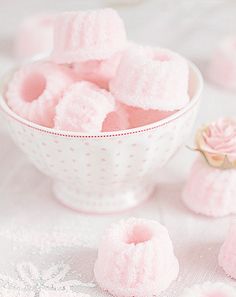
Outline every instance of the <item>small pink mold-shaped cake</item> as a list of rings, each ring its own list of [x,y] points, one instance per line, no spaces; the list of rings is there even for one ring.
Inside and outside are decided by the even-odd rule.
[[[102,132],[109,132],[113,131],[124,130],[129,129],[130,125],[129,123],[129,119],[127,111],[125,110],[121,104],[117,103],[116,104],[116,109],[107,115],[106,119],[104,120],[102,128]]]
[[[236,222],[233,222],[231,225],[225,240],[220,250],[220,252],[218,258],[219,265],[223,268],[226,273],[226,274],[235,279],[236,279],[236,230]]]
[[[179,296],[181,297],[235,297],[236,295],[236,290],[235,288],[224,283],[218,282],[214,283],[208,282],[204,282],[206,283],[194,285],[190,288],[186,288],[183,293]]]
[[[142,126],[151,124],[166,118],[170,116],[176,112],[177,111],[166,111],[154,110],[148,109],[150,110],[145,110],[141,108],[134,107],[125,105],[124,106],[123,104],[124,108],[128,114],[129,124],[129,128],[134,128]]]
[[[197,150],[201,152],[202,156],[196,159],[193,165],[188,179],[184,189],[182,197],[185,204],[192,210],[197,213],[215,217],[228,215],[233,213],[236,214],[236,200],[235,202],[236,191],[236,121],[229,119],[219,119],[219,120],[208,125],[198,131],[196,140],[197,144]]]
[[[15,113],[24,118],[37,124],[52,128],[54,124],[55,107],[63,93],[75,80],[75,75],[69,68],[48,62],[39,62],[27,65],[15,72],[7,87],[5,95],[9,106]]]
[[[107,91],[98,87],[98,86],[92,83],[86,81],[82,81],[74,84],[65,92],[62,98],[56,108],[55,125],[56,129],[71,131],[88,132],[99,132],[102,130],[102,126],[105,119],[109,113],[115,110],[115,102],[113,96]]]
[[[207,72],[207,75],[210,81],[224,88],[234,91],[236,91],[236,36],[232,37],[228,37],[220,43],[214,52],[210,61]]]
[[[183,108],[189,101],[188,89],[189,79],[189,67],[187,61],[178,54],[166,49],[160,48],[153,48],[137,46],[132,46],[126,50],[122,57],[115,76],[110,83],[110,90],[115,97],[121,102],[128,105],[141,108],[146,110],[150,109],[166,111],[172,111]]]
[[[44,56],[49,56],[52,50],[53,46],[53,31],[55,16],[55,14],[41,14],[37,15],[34,15],[24,20],[20,26],[16,37],[15,44],[15,53],[18,58],[23,59],[28,59],[37,55]]]
[[[98,250],[98,257],[96,261],[94,271],[96,280],[102,289],[106,290],[113,295],[119,297],[147,297],[157,295],[164,290],[168,288],[172,281],[176,280],[179,272],[179,266],[178,261],[174,254],[172,244],[167,229],[156,221],[136,218],[131,218],[112,225],[103,238]]]
[[[126,34],[123,22],[115,10],[108,8],[103,9],[73,12],[66,12],[58,15],[55,22],[54,41],[54,48],[51,56],[54,61],[58,63],[74,63],[92,60],[101,60],[108,59],[121,50],[123,50],[126,45]]]
[[[122,54],[122,52],[121,52],[114,54],[111,58],[104,60],[93,60],[79,63],[75,63],[73,66],[74,71],[75,71],[80,79],[92,82],[98,85],[103,88],[108,89],[110,80],[115,76]]]

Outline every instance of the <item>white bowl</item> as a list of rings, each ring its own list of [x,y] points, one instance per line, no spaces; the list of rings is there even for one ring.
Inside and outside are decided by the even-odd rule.
[[[97,133],[92,134],[75,132],[61,131],[40,126],[24,119],[14,113],[8,106],[2,95],[0,99],[0,106],[4,113],[13,139],[16,143],[27,155],[32,163],[42,172],[52,178],[54,195],[65,205],[78,211],[93,213],[108,213],[122,211],[135,206],[147,199],[151,194],[155,186],[155,175],[158,170],[163,167],[184,141],[191,130],[197,114],[203,82],[200,72],[194,65],[190,63],[190,91],[191,101],[187,106],[170,117],[152,124],[133,129],[115,132]]]

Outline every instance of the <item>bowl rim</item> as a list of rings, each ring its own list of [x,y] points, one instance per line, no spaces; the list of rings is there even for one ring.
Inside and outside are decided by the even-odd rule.
[[[197,80],[197,85],[196,90],[189,103],[185,107],[164,119],[154,122],[150,124],[130,129],[114,131],[112,132],[96,132],[91,133],[70,131],[59,130],[57,129],[45,127],[34,123],[23,118],[18,115],[13,111],[10,108],[7,104],[2,94],[0,94],[0,110],[12,119],[29,128],[52,135],[73,138],[108,138],[129,135],[146,132],[165,126],[174,121],[178,119],[184,115],[189,111],[194,108],[196,104],[200,101],[200,95],[202,91],[203,87],[203,79],[202,75],[200,71],[196,65],[190,61],[188,61],[190,67],[193,71],[196,76]],[[4,86],[4,80],[3,83]]]

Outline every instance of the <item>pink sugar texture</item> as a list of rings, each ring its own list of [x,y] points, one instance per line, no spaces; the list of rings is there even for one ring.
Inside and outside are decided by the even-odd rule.
[[[142,126],[151,124],[166,118],[170,116],[176,112],[177,111],[169,111],[149,110],[145,110],[141,108],[134,107],[125,105],[123,105],[128,115],[129,123],[129,128],[133,128],[140,127]]]
[[[235,297],[236,295],[236,289],[232,286],[230,286],[224,283],[219,282],[213,283],[209,282],[205,282],[205,283],[195,285],[190,288],[186,288],[183,293],[179,296],[182,297]]]
[[[189,77],[189,69],[187,61],[177,54],[166,49],[158,48],[153,49],[153,48],[137,46],[131,46],[123,55],[118,68],[116,75],[110,82],[110,90],[117,99],[124,104],[148,110],[149,109],[154,109],[165,111],[173,111],[184,107],[189,101],[188,89]]]
[[[20,116],[37,124],[52,128],[54,124],[55,108],[64,91],[75,81],[75,77],[72,71],[68,68],[48,62],[37,62],[23,67],[14,73],[12,80],[9,82],[6,93],[6,96],[9,107]]]
[[[147,297],[157,295],[164,290],[177,278],[179,270],[179,265],[173,251],[173,247],[167,229],[156,221],[135,218],[131,218],[113,225],[107,231],[103,238],[98,250],[98,257],[96,261],[94,271],[96,280],[102,289],[109,291],[113,295],[119,297],[129,297],[133,296],[138,297]]]
[[[54,47],[51,58],[58,63],[74,63],[92,60],[102,60],[107,59],[124,48],[126,44],[126,34],[123,22],[115,10],[107,8],[106,9],[72,12],[66,12],[58,15],[55,22],[54,41]]]
[[[115,110],[108,114],[106,118],[103,123],[102,130],[102,132],[107,132],[123,130],[129,129],[130,125],[129,120],[129,116],[127,112],[120,103],[116,103],[116,107]]]
[[[182,197],[183,201],[188,208],[196,213],[201,214],[208,216],[216,217],[225,216],[231,214],[236,214],[236,199],[235,201],[236,193],[236,169],[229,169],[225,170],[213,167],[209,165],[205,159],[201,156],[202,157],[197,158],[194,163],[184,189]]]
[[[102,125],[107,115],[111,112],[115,110],[115,102],[113,97],[110,93],[94,84],[86,81],[82,81],[74,84],[66,91],[63,97],[59,103],[56,108],[55,127],[57,129],[70,131],[91,132],[100,132],[102,129]]]
[[[63,291],[56,290],[58,291],[48,290],[41,290],[40,297],[91,297],[90,295],[83,293],[70,291],[68,290]],[[22,297],[28,297],[28,296],[23,295]],[[21,297],[21,296],[16,295],[18,296],[16,297]],[[35,296],[34,293],[32,297]],[[15,296],[10,296],[13,297]]]
[[[79,63],[75,63],[73,66],[74,71],[75,71],[80,79],[89,81],[94,83],[98,85],[103,88],[108,89],[109,83],[111,79],[115,76],[122,54],[122,52],[118,52],[110,58],[105,60],[93,60]]]
[[[28,59],[36,55],[48,56],[53,48],[53,31],[55,15],[53,14],[41,14],[37,15],[34,15],[24,20],[20,27],[19,27],[15,42],[15,52],[16,56],[20,59]]]
[[[232,37],[229,37],[222,41],[212,54],[211,60],[209,64],[207,75],[210,81],[224,88],[234,91],[236,91],[236,36]]]
[[[223,268],[226,273],[226,274],[235,279],[236,279],[236,222],[233,222],[230,227],[229,231],[226,237],[225,241],[221,247],[218,259],[219,265]]]

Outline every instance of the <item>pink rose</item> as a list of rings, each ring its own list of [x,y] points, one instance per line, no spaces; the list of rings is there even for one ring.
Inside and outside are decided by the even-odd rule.
[[[204,155],[208,161],[212,166],[217,167],[229,168],[236,167],[236,120],[224,118],[222,118],[206,126],[198,132],[197,141],[198,148]]]

